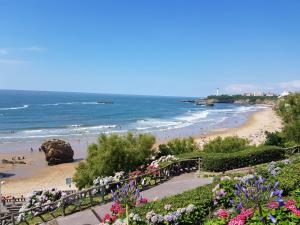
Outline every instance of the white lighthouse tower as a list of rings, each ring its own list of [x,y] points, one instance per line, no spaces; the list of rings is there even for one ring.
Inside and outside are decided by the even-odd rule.
[[[216,92],[216,96],[219,96],[219,88],[217,88]]]

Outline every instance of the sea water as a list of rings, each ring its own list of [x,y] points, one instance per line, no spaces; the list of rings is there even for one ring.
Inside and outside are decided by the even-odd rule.
[[[201,106],[190,103],[184,103],[179,101],[183,99],[188,100],[194,98],[178,97],[150,96],[124,95],[79,93],[31,91],[0,90],[0,143],[55,138],[73,137],[77,138],[91,136],[96,136],[102,133],[125,133],[129,131],[137,133],[151,133],[160,138],[169,138],[182,136],[197,135],[207,133],[213,129],[238,126],[245,122],[250,112],[260,110],[263,106],[225,104],[216,104],[213,106]],[[104,101],[111,104],[99,103]]]

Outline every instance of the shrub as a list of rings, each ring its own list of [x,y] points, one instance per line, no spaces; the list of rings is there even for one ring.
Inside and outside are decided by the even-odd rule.
[[[163,156],[171,154],[172,155],[176,155],[184,153],[191,152],[198,150],[198,146],[197,145],[192,137],[187,137],[189,138],[181,138],[183,139],[176,138],[170,141],[166,144],[163,144],[159,145],[159,152],[158,157]]]
[[[79,189],[83,188],[83,187],[92,185],[95,177],[111,176],[116,172],[123,171],[127,172],[135,169],[139,166],[145,163],[150,157],[153,153],[153,146],[155,142],[155,136],[148,134],[142,134],[135,136],[131,133],[129,133],[125,136],[114,134],[108,135],[102,134],[98,139],[98,144],[93,144],[88,147],[88,155],[85,161],[81,162],[77,168],[74,177],[74,181]]]
[[[192,204],[196,207],[195,211],[191,213],[186,215],[181,219],[180,224],[202,224],[206,216],[211,212],[213,208],[212,197],[212,189],[213,185],[212,184],[199,187],[190,191],[185,192],[174,196],[168,197],[158,201],[148,203],[144,205],[134,208],[133,212],[139,215],[144,218],[149,211],[153,211],[157,213],[167,214],[168,212],[165,206],[170,205],[173,209],[184,208],[188,204]]]
[[[281,117],[284,123],[284,126],[282,132],[287,142],[295,143],[299,144],[300,142],[300,93],[294,93],[296,94],[291,94],[286,97],[286,98],[279,101],[277,107],[277,111],[278,113]]]
[[[283,159],[285,151],[281,148],[273,146],[261,146],[259,147],[252,147],[242,151],[232,153],[224,154],[223,153],[207,154],[203,155],[203,167],[205,170],[218,172],[223,171],[244,167],[251,166],[272,161]]]
[[[249,142],[247,139],[236,137],[238,136],[229,136],[231,137],[226,137],[222,139],[221,137],[218,137],[204,145],[203,147],[203,151],[209,153],[223,153],[234,152],[242,150],[249,146]]]
[[[264,144],[267,145],[280,146],[284,146],[284,141],[285,143],[284,137],[282,133],[282,132],[277,131],[275,132],[270,132],[266,131],[265,133],[266,137],[266,140]]]
[[[275,179],[279,181],[280,187],[285,195],[289,194],[292,191],[298,188],[300,188],[300,164],[291,164],[293,165],[289,165],[282,168],[280,172],[277,176],[272,179]]]

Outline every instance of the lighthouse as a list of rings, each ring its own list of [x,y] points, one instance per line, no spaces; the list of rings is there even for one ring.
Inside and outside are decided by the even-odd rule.
[[[216,96],[219,96],[219,88],[217,88],[216,92]]]

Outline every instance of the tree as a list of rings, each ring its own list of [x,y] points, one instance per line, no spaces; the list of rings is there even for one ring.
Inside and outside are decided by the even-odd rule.
[[[197,145],[192,137],[187,137],[189,138],[181,138],[183,139],[176,138],[170,141],[166,144],[163,144],[159,145],[159,150],[158,157],[160,156],[172,154],[170,155],[176,155],[180,154],[194,151],[198,150],[198,146]]]
[[[203,147],[203,151],[209,153],[223,153],[234,152],[242,150],[248,147],[249,146],[249,142],[247,139],[236,137],[238,136],[231,136],[223,138],[219,137],[218,137],[205,144]]]
[[[85,161],[81,162],[76,169],[76,172],[74,176],[74,181],[78,188],[82,188],[86,186],[90,186],[95,178],[99,176],[108,176],[112,175],[117,172],[122,171],[128,172],[135,169],[139,166],[145,163],[145,161],[149,160],[151,155],[154,153],[153,146],[155,142],[155,136],[148,134],[133,135],[132,133],[129,133],[125,136],[115,134],[107,135],[103,134],[99,136],[97,144],[91,144],[88,148],[88,155]]]
[[[277,112],[282,119],[284,123],[284,126],[282,130],[283,135],[286,141],[285,146],[291,145],[300,144],[300,93],[294,93],[296,94],[291,94],[289,95],[285,98],[279,101],[277,105]]]

